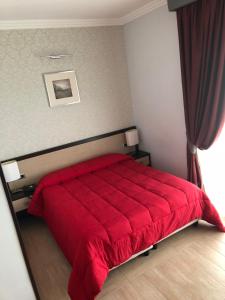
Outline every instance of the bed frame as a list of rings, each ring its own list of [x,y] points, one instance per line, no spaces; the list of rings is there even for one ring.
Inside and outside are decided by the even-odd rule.
[[[136,126],[131,127],[125,128],[107,133],[66,144],[32,153],[8,159],[0,163],[0,175],[6,195],[11,213],[15,226],[24,258],[33,288],[37,299],[40,299],[36,285],[31,270],[22,239],[18,222],[12,203],[12,191],[16,189],[21,188],[30,184],[35,184],[45,175],[51,172],[64,167],[102,155],[110,153],[127,153],[134,150],[131,146],[130,148],[125,147],[125,131],[136,128]],[[17,160],[20,171],[24,175],[20,180],[7,184],[4,177],[1,164],[11,160]],[[128,260],[124,262],[124,263],[140,255],[144,255],[147,256],[152,249],[156,249],[158,245],[153,245],[134,255]],[[168,236],[166,238],[199,221],[194,219],[193,221],[172,233]],[[119,267],[120,266],[116,266],[109,271]],[[163,239],[157,242],[160,243]]]
[[[110,153],[127,153],[134,150],[134,147],[125,147],[125,131],[137,128],[134,126],[125,128],[107,133],[81,140],[66,144],[32,153],[8,159],[1,162],[1,164],[8,161],[15,160],[17,161],[19,168],[21,174],[25,176],[19,180],[10,183],[9,187],[11,191],[34,183],[38,183],[43,176],[51,172],[71,165],[77,163],[102,155]]]
[[[178,229],[162,239],[157,242],[157,244],[152,245],[146,249],[143,250],[137,253],[132,256],[127,260],[121,264],[110,269],[110,271],[111,271],[117,268],[131,260],[132,260],[141,255],[147,256],[149,255],[151,250],[156,250],[158,248],[158,244],[162,241],[181,231],[186,228],[193,225],[195,226],[199,225],[198,224],[199,219],[195,219],[184,226]]]

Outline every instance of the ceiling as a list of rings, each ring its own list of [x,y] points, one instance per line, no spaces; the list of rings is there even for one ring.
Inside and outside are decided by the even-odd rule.
[[[121,17],[142,6],[151,1],[147,0],[2,0],[0,3],[0,19],[3,20],[34,19],[81,19],[112,18],[117,18]]]
[[[72,24],[72,21],[79,20],[81,25],[81,20],[91,25],[90,20],[92,21],[93,25],[98,25],[96,20],[100,21],[104,20],[104,23],[111,25],[118,25],[135,18],[148,12],[148,11],[165,4],[166,0],[0,0],[0,30],[1,28],[1,24],[8,24],[13,22],[17,24],[26,22],[27,25],[32,19],[32,22],[36,23],[41,20],[48,20],[51,24],[53,20],[57,20],[62,24],[62,20],[67,21]]]

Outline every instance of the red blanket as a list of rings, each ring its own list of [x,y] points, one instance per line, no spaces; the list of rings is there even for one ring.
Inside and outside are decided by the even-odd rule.
[[[125,155],[119,154],[111,154],[81,163],[52,173],[43,178],[36,190],[29,207],[30,213],[44,218],[65,255],[73,267],[68,289],[72,300],[93,300],[100,291],[108,274],[110,268],[120,264],[128,259],[134,254],[148,247],[194,219],[201,218],[216,226],[220,231],[225,231],[224,227],[215,209],[203,191],[187,181],[142,165]]]

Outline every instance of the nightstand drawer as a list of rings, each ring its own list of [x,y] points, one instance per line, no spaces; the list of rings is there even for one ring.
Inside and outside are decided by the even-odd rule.
[[[24,197],[12,202],[14,210],[16,213],[20,211],[24,210],[28,208],[28,205],[31,199],[27,197]]]
[[[136,161],[146,166],[149,166],[150,165],[149,158],[150,157],[146,156],[141,158],[136,159]]]

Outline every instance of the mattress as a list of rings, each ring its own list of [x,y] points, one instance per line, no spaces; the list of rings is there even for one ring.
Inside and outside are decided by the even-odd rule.
[[[33,215],[43,217],[48,225],[58,244],[72,266],[72,272],[69,280],[68,291],[72,300],[93,300],[100,291],[106,279],[110,269],[125,262],[133,255],[147,248],[195,219],[203,219],[216,226],[221,231],[225,230],[217,212],[204,192],[192,184],[182,179],[161,171],[142,165],[127,155],[117,154],[109,154],[51,173],[41,180],[36,190],[28,210]]]

